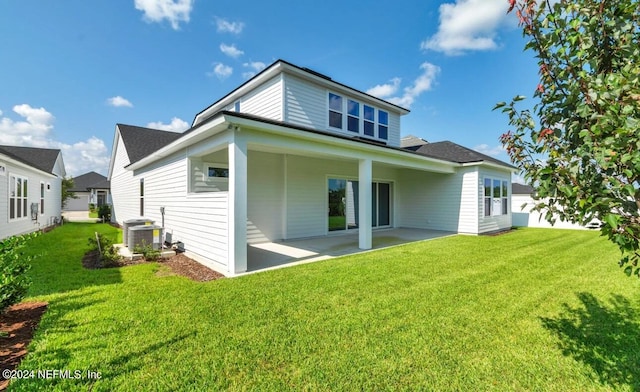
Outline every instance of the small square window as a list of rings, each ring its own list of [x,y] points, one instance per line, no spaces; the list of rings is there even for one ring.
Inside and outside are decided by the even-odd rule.
[[[228,178],[229,176],[229,169],[227,168],[216,167],[212,166],[208,166],[207,171],[207,176],[210,178]]]

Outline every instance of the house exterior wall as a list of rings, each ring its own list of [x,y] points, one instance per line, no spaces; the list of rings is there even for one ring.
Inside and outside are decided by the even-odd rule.
[[[16,235],[28,233],[49,226],[53,223],[53,218],[58,218],[61,214],[61,178],[52,175],[48,175],[38,170],[28,168],[11,164],[0,157],[0,166],[5,167],[4,174],[0,175],[0,239]],[[17,175],[28,179],[28,186],[27,201],[29,212],[32,203],[40,204],[41,186],[41,182],[45,188],[44,195],[44,213],[40,213],[40,206],[38,210],[37,220],[32,220],[30,212],[25,218],[9,220],[9,182],[12,175]]]
[[[511,172],[484,167],[480,167],[479,172],[477,197],[476,195],[478,209],[479,233],[483,233],[510,229],[512,226],[512,214],[511,216],[512,207],[508,206],[506,215],[488,216],[484,216],[484,178],[498,179],[502,181],[507,181],[507,187],[508,193],[507,197],[508,203],[511,203]]]
[[[281,77],[278,76],[271,79],[259,87],[248,94],[240,98],[240,112],[254,115],[278,121],[284,120],[282,116],[283,110],[282,95],[283,85]]]
[[[293,75],[284,74],[284,97],[285,101],[284,112],[284,121],[294,125],[309,127],[349,137],[359,136],[345,129],[339,130],[328,127],[328,96],[329,92],[337,93],[344,98],[348,98],[373,107],[379,108],[375,101],[367,102],[339,91],[331,90],[324,86],[322,86],[305,81]],[[386,110],[389,115],[389,121],[388,138],[386,141],[389,146],[400,146],[400,115],[396,113]]]
[[[114,146],[115,152],[112,165],[112,171],[110,175],[113,208],[112,209],[112,221],[122,225],[125,220],[139,217],[139,210],[138,205],[134,202],[139,196],[139,185],[133,177],[133,173],[125,168],[130,163],[128,155],[122,138],[117,135],[114,142]]]
[[[401,227],[439,230],[466,233],[477,233],[477,223],[475,205],[475,191],[477,180],[477,175],[474,169],[459,169],[454,175],[423,172],[416,170],[402,170],[399,176],[398,189],[398,220],[397,225]]]
[[[247,242],[252,243],[280,240],[284,238],[285,194],[285,176],[284,155],[255,151],[248,151],[248,170],[247,215],[248,219],[247,226]]]
[[[144,180],[144,217],[154,220],[156,225],[162,225],[162,215],[159,208],[164,206],[164,227],[167,232],[172,233],[172,241],[182,241],[187,252],[196,254],[219,267],[227,265],[228,239],[228,213],[227,209],[228,197],[228,191],[198,192],[189,192],[188,185],[189,161],[186,154],[186,149],[163,159],[144,169],[135,171],[136,189],[139,189],[140,178]],[[131,218],[139,218],[139,213]],[[140,200],[138,195],[135,200]]]

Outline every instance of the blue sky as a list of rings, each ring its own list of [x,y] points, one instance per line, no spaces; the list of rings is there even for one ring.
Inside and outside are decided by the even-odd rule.
[[[402,132],[434,141],[449,140],[507,161],[497,138],[508,129],[506,116],[490,110],[497,103],[519,94],[532,96],[538,81],[536,61],[530,52],[523,52],[524,41],[512,15],[506,15],[508,0],[393,1],[365,2],[326,0],[322,2],[167,0],[67,0],[60,2],[37,0],[5,0],[0,5],[0,144],[61,148],[69,175],[79,175],[92,170],[107,174],[116,122],[183,132],[197,113],[279,58],[324,73],[335,80],[410,108],[411,113],[402,118]]]

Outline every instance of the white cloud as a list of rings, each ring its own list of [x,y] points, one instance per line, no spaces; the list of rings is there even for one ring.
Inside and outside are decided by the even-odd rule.
[[[207,75],[211,76],[215,76],[219,78],[217,79],[223,80],[227,78],[232,75],[233,71],[233,68],[222,63],[214,63],[214,67],[212,72],[207,73]]]
[[[178,30],[180,22],[188,23],[190,19],[190,14],[193,7],[193,0],[135,0],[134,4],[136,9],[142,11],[144,20],[148,22],[161,22],[165,19],[169,21],[174,30]]]
[[[401,79],[396,77],[392,79],[391,78],[390,83],[385,84],[377,85],[367,90],[367,94],[369,94],[379,98],[385,98],[394,95],[397,91],[400,85]]]
[[[116,96],[114,97],[108,98],[107,103],[112,106],[117,107],[133,107],[133,104],[128,100],[120,96]]]
[[[67,175],[77,176],[92,171],[98,172],[106,175],[109,167],[110,159],[110,154],[103,140],[93,136],[85,141],[77,142],[71,145],[62,143],[58,144],[57,148],[61,149]]]
[[[440,71],[439,67],[425,61],[420,67],[422,74],[416,79],[414,81],[412,85],[404,88],[403,95],[399,97],[397,96],[389,98],[385,97],[388,101],[402,107],[409,108],[422,93],[431,89],[437,75]],[[391,84],[388,85],[376,86],[368,91],[377,90],[381,91],[384,93],[397,91],[397,87],[394,88],[394,84],[396,80],[400,83],[399,78],[393,78]]]
[[[241,22],[230,22],[222,18],[215,17],[216,21],[217,31],[222,33],[226,33],[239,34],[241,33],[245,25]]]
[[[165,124],[161,122],[151,122],[147,124],[148,129],[149,128],[168,131],[175,132],[183,132],[189,128],[189,124],[183,120],[174,116],[169,124]]]
[[[220,50],[226,55],[233,58],[237,58],[244,54],[244,51],[237,49],[234,44],[230,45],[227,45],[223,43],[220,46]]]
[[[500,145],[492,147],[486,144],[481,144],[474,147],[472,149],[483,154],[494,157],[499,155],[503,153],[505,151],[504,147]]]
[[[497,48],[497,44],[495,40],[496,30],[501,23],[506,20],[509,3],[505,0],[456,0],[456,3],[447,3],[440,5],[439,10],[440,14],[438,31],[435,35],[421,43],[421,48],[442,52],[448,55],[460,55],[466,51],[479,50],[489,50]]]
[[[247,68],[252,69],[252,71],[247,71],[242,74],[243,78],[248,79],[254,76],[259,72],[266,68],[266,64],[262,62],[249,62],[247,63],[243,63],[243,66]]]
[[[93,136],[85,141],[76,142],[72,144],[62,143],[51,138],[55,117],[44,108],[34,108],[27,104],[13,106],[13,112],[20,116],[23,120],[14,120],[8,117],[0,117],[0,144],[19,146],[60,149],[62,153],[68,175],[79,175],[90,171],[94,171],[106,174],[108,167],[110,155],[104,142]]]

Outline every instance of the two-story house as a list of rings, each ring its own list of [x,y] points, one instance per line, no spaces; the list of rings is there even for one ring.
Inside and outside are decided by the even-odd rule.
[[[117,124],[109,173],[113,202],[113,217],[118,223],[143,216],[160,223],[185,245],[185,250],[215,269],[234,275],[247,270],[247,244],[357,232],[359,248],[372,248],[372,231],[381,228],[420,228],[474,234],[511,228],[511,209],[508,205],[512,166],[450,142],[428,143],[412,137],[401,144],[401,118],[408,110],[349,87],[319,73],[278,60],[260,73],[196,115],[191,128],[182,134]]]

